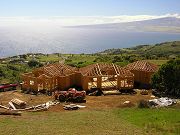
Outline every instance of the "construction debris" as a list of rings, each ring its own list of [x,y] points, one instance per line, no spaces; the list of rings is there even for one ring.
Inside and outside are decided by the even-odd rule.
[[[98,89],[93,90],[95,89],[93,89],[88,91],[87,90],[87,94],[90,96],[99,96],[103,95],[103,94],[102,90]]]
[[[147,90],[143,90],[139,93],[142,95],[148,95],[149,93],[149,91]]]
[[[128,107],[132,107],[136,105],[134,104],[130,101],[126,100],[128,101],[123,102],[122,107],[125,107],[123,108]]]
[[[24,108],[24,107],[26,104],[27,103],[18,99],[14,99],[9,102],[10,107],[5,107],[7,106],[0,105],[0,108],[3,108],[7,110],[16,111],[30,111],[34,112],[41,111],[45,111],[49,109],[49,107],[60,103],[58,102],[56,102],[50,101],[43,104],[38,105]]]
[[[13,103],[11,102],[9,102],[9,104],[12,109],[13,110],[17,110]]]
[[[26,108],[27,103],[24,101],[20,100],[16,98],[14,99],[13,99],[9,102],[13,102],[12,103],[15,107],[17,109],[22,109]]]
[[[155,98],[155,96],[153,95],[151,95],[151,98]]]
[[[149,100],[149,105],[150,103],[151,107],[164,107],[172,105],[177,103],[176,100],[168,98],[169,97],[166,97],[162,98]]]
[[[1,105],[0,104],[0,108],[3,108],[9,110],[9,108],[5,106]]]
[[[68,110],[76,110],[80,108],[85,108],[86,106],[79,105],[73,104],[69,104],[71,105],[64,105],[63,109]]]
[[[110,91],[103,91],[103,95],[120,95],[122,93],[118,90],[114,90]]]
[[[127,104],[132,103],[130,101],[126,101],[122,104]]]

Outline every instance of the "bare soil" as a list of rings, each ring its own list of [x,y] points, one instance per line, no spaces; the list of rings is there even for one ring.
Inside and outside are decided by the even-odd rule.
[[[139,102],[141,100],[147,100],[152,99],[151,94],[150,92],[148,95],[142,95],[138,92],[137,94],[133,95],[116,95],[98,96],[87,96],[86,99],[86,103],[81,103],[79,104],[84,105],[87,107],[82,110],[95,110],[110,109],[117,108],[132,107],[136,106]],[[8,103],[11,99],[16,98],[17,98],[26,102],[27,102],[28,106],[31,106],[40,104],[45,103],[48,101],[52,101],[54,100],[53,96],[39,95],[33,95],[21,93],[20,91],[10,91],[6,92],[1,92],[0,95],[0,104],[6,106],[8,106]],[[63,105],[69,103],[62,103],[55,106],[51,106],[48,111],[56,112],[61,111],[66,111],[64,110],[63,109]],[[126,101],[130,101],[130,103],[126,104],[123,103]]]

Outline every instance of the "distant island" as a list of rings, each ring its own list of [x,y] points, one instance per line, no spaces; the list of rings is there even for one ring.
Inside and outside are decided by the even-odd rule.
[[[172,32],[179,33],[180,31],[180,18],[172,17],[166,17],[162,18],[148,20],[140,21],[129,22],[115,23],[105,24],[87,25],[73,26],[68,28],[75,28],[92,29],[111,29],[124,31],[128,31],[151,32]]]

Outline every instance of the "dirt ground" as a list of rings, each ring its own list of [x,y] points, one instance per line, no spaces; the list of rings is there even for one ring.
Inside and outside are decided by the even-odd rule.
[[[137,105],[139,101],[143,99],[146,100],[152,99],[151,94],[150,92],[148,95],[142,95],[138,92],[137,94],[133,95],[116,95],[98,96],[86,96],[86,103],[81,103],[81,105],[85,105],[86,106],[85,110],[95,110],[104,109],[119,108],[128,107],[132,107]],[[41,95],[33,95],[21,93],[20,91],[10,91],[6,92],[1,92],[0,95],[0,104],[6,106],[8,106],[8,103],[11,99],[16,98],[17,98],[24,101],[29,105],[27,106],[31,106],[40,104],[45,103],[48,101],[52,101],[55,99],[51,96]],[[64,110],[63,109],[63,105],[68,103],[62,103],[55,106],[51,106],[48,111],[58,112],[59,111],[66,111]],[[124,104],[125,101],[129,101],[132,103],[128,104]]]

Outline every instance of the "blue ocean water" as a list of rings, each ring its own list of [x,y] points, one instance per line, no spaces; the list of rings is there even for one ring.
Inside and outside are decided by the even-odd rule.
[[[119,29],[92,29],[70,28],[63,28],[59,27],[55,28],[53,27],[32,29],[24,27],[16,28],[8,28],[0,27],[0,57],[5,57],[10,56],[27,53],[94,53],[108,49],[115,48],[125,48],[145,44],[154,44],[169,41],[180,40],[180,33],[146,32],[132,32],[122,31]]]

